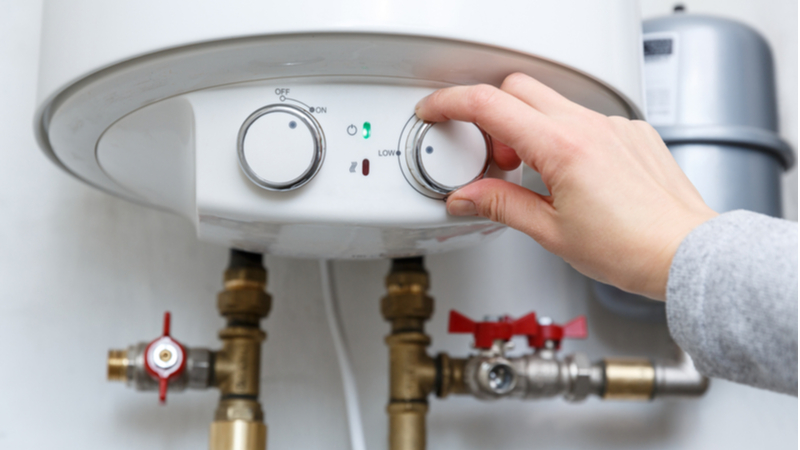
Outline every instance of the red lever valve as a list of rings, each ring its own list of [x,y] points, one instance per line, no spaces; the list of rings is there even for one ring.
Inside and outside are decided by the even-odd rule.
[[[171,316],[169,312],[165,312],[164,317],[164,322],[163,335],[148,344],[145,350],[145,368],[148,373],[159,382],[159,399],[162,404],[166,402],[166,395],[169,381],[181,375],[185,369],[186,365],[186,352],[184,346],[170,336],[170,328]]]
[[[565,338],[582,339],[587,338],[588,332],[585,316],[579,316],[563,326],[549,323],[545,325],[540,324],[537,318],[536,313],[532,312],[520,318],[515,320],[508,316],[501,317],[499,321],[492,321],[476,322],[452,309],[450,313],[448,332],[453,333],[469,333],[474,335],[476,348],[489,349],[495,340],[509,341],[513,336],[526,336],[531,347],[539,349],[545,347],[547,341],[553,341],[556,349],[560,348],[561,340]]]
[[[546,348],[546,341],[552,341],[555,345],[555,350],[560,349],[561,341],[566,338],[575,339],[585,339],[588,335],[588,328],[585,316],[579,316],[564,325],[551,324],[545,325],[540,325],[538,334],[528,336],[528,340],[529,346],[537,349]]]
[[[494,321],[476,322],[452,309],[450,313],[448,331],[451,333],[469,333],[474,335],[476,348],[487,349],[491,348],[494,341],[499,340],[507,341],[516,335],[522,335],[526,336],[538,334],[540,326],[535,313],[531,313],[513,321],[508,315],[503,317],[498,321]]]

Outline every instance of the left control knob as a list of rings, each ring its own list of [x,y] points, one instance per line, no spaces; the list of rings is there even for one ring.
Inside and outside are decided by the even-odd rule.
[[[311,114],[294,106],[282,104],[274,104],[258,109],[247,118],[240,128],[237,142],[239,163],[246,176],[253,182],[264,189],[276,191],[286,191],[298,188],[310,181],[320,169],[325,155],[325,138],[319,123]]]

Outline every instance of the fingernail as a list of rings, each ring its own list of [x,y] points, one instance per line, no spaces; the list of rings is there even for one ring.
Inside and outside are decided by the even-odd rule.
[[[477,210],[475,205],[472,201],[466,200],[453,200],[448,203],[447,208],[448,213],[455,216],[473,216],[477,215]]]
[[[421,106],[427,98],[427,97],[428,96],[424,97],[419,101],[418,102],[415,106],[415,113],[419,110]]]

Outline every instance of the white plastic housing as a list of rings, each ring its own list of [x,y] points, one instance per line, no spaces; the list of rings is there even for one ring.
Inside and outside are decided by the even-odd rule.
[[[498,85],[508,74],[520,71],[534,76],[575,101],[606,114],[641,117],[641,48],[638,8],[633,0],[606,2],[575,0],[556,2],[496,1],[489,7],[480,1],[307,1],[278,2],[142,1],[125,3],[96,0],[45,1],[36,130],[42,147],[64,170],[109,193],[183,215],[195,223],[200,239],[249,250],[305,257],[369,257],[414,255],[463,247],[490,237],[500,226],[480,219],[448,217],[441,195],[419,185],[404,155],[417,100],[438,88],[453,85],[483,83]],[[237,156],[237,135],[250,114],[268,105],[290,105],[305,110],[320,127],[326,149],[324,158],[310,181],[290,191],[271,191],[257,185],[242,171]],[[465,179],[480,163],[480,132],[470,137],[449,135],[444,128],[427,136],[441,151],[423,155],[423,164],[445,184]],[[310,161],[306,153],[252,156],[269,162],[257,169],[281,183],[291,183]],[[263,122],[253,136],[257,146],[308,145],[298,135]],[[520,183],[520,170],[505,173],[491,166],[486,175]],[[461,158],[453,149],[461,146],[469,157]],[[370,123],[369,138],[364,135],[364,123]],[[269,165],[286,164],[285,171]]]

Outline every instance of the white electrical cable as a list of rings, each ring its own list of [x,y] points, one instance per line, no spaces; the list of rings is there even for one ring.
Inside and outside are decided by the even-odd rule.
[[[362,425],[357,389],[349,352],[344,337],[342,323],[336,299],[334,282],[331,273],[330,261],[320,259],[319,264],[323,301],[330,330],[342,378],[351,445],[351,450],[366,450]]]

